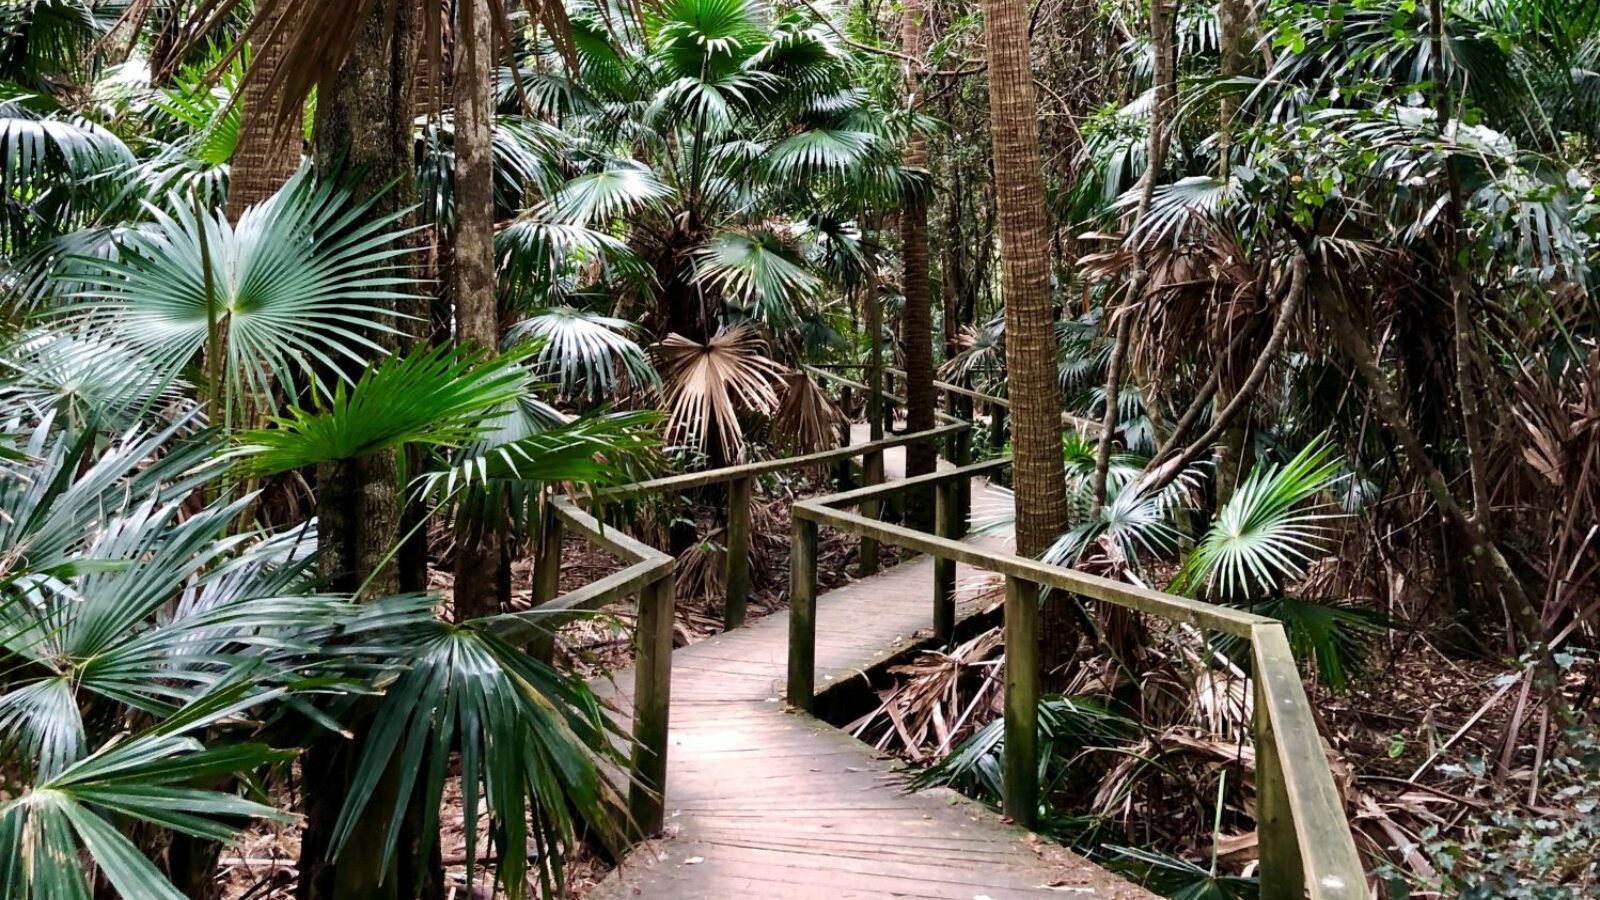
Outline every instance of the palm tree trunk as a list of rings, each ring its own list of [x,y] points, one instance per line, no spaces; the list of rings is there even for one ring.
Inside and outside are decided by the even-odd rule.
[[[899,221],[903,267],[902,288],[906,300],[900,328],[906,368],[907,430],[912,433],[932,429],[935,424],[935,402],[931,287],[929,273],[928,205],[926,192],[920,189],[904,203]],[[924,0],[905,0],[902,19],[902,53],[914,59],[921,59],[926,12]],[[910,477],[932,473],[936,468],[937,448],[931,440],[908,445],[906,452],[906,475]],[[907,498],[907,523],[911,527],[930,532],[933,527],[933,491],[929,489]],[[928,169],[927,141],[922,135],[914,132],[909,136],[904,154],[904,165],[920,170]],[[907,63],[907,102],[915,105],[920,83],[920,63]]]
[[[455,170],[454,187],[456,234],[451,273],[457,340],[491,352],[498,346],[499,332],[493,240],[495,224],[492,146],[494,51],[490,0],[462,0],[458,7],[453,85]],[[485,508],[482,520],[458,524],[454,603],[458,620],[495,614],[509,598],[500,596],[504,518]]]
[[[236,221],[245,209],[269,199],[295,172],[301,163],[303,122],[300,116],[283,114],[280,99],[271,88],[271,83],[284,64],[288,46],[283,34],[273,35],[283,17],[295,14],[296,6],[278,7],[278,18],[263,27],[261,39],[252,48],[250,75],[239,97],[240,123],[239,139],[231,161],[226,213],[230,221]]]
[[[413,117],[414,73],[418,48],[416,0],[374,0],[360,26],[358,41],[337,76],[320,86],[313,153],[319,171],[328,175],[343,170],[362,198],[379,195],[370,215],[398,213],[416,205]],[[402,584],[392,551],[401,539],[404,501],[398,482],[398,456],[390,452],[318,467],[319,567],[330,590],[353,591],[364,586],[363,597],[381,596],[417,586]],[[345,795],[347,757],[351,741],[334,735],[317,741],[301,760],[305,825],[298,868],[297,900],[375,900],[392,896],[398,882],[395,865],[383,866],[382,855],[369,852],[382,841],[388,815],[383,803],[371,803],[341,857],[334,859],[329,841]],[[376,331],[371,337],[389,350],[400,349],[400,336]],[[425,317],[418,317],[413,327],[426,328]],[[351,721],[350,730],[361,734],[362,725]]]
[[[1062,403],[1058,383],[1045,202],[1037,126],[1037,111],[1029,56],[1028,5],[1024,0],[984,0],[991,128],[1006,337],[1014,470],[1016,536],[1021,554],[1039,556],[1067,526],[1067,512],[1061,432]],[[1068,600],[1047,603],[1040,625],[1045,641],[1038,658],[1041,671],[1052,669],[1058,656],[1076,644],[1077,636]]]

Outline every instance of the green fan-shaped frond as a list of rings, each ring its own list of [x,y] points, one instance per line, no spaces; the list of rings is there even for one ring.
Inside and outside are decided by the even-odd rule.
[[[540,219],[557,223],[588,226],[657,206],[674,194],[672,188],[665,184],[649,168],[635,164],[619,164],[603,171],[580,176],[569,181],[540,208]]]
[[[394,856],[406,808],[420,786],[423,832],[436,831],[449,760],[459,753],[469,881],[489,851],[477,841],[478,823],[486,817],[493,847],[527,847],[533,852],[501,853],[495,877],[512,900],[527,897],[528,860],[534,860],[542,897],[558,893],[562,881],[561,848],[573,845],[580,820],[614,845],[621,843],[612,814],[622,794],[605,773],[607,765],[619,765],[617,731],[584,681],[563,675],[489,631],[494,620],[463,625],[436,623],[409,649],[410,665],[385,693],[353,771],[352,784],[333,836],[336,849],[345,843],[362,813],[372,806],[386,772],[397,772],[399,789],[386,794],[406,801],[373,811],[390,821],[384,850],[386,862]]]
[[[371,203],[351,206],[346,192],[333,186],[316,187],[307,175],[300,175],[266,203],[245,211],[234,227],[219,213],[196,213],[175,198],[173,213],[150,207],[154,229],[124,234],[118,260],[88,262],[78,279],[87,286],[68,311],[75,326],[107,334],[146,357],[167,378],[196,362],[209,343],[220,342],[222,384],[209,386],[223,404],[221,418],[270,396],[272,383],[291,384],[295,374],[320,366],[336,371],[382,351],[369,335],[389,313],[384,306],[409,299],[413,280],[394,273],[394,262],[407,251],[393,217],[366,215]]]
[[[238,439],[248,467],[260,474],[283,472],[326,461],[353,459],[383,450],[414,444],[453,447],[463,445],[489,428],[491,413],[528,390],[529,380],[521,353],[488,358],[483,352],[452,345],[441,345],[387,358],[367,369],[353,386],[340,381],[329,399],[309,410],[293,405],[284,416],[272,419],[271,426],[242,433]]]
[[[829,129],[816,129],[789,137],[770,149],[766,157],[766,165],[773,176],[780,179],[799,178],[830,174],[838,175],[861,162],[876,141],[873,135],[866,132]]]
[[[651,389],[659,385],[659,379],[640,345],[629,337],[637,328],[630,322],[568,307],[556,307],[543,310],[513,326],[505,338],[510,344],[531,340],[536,348],[533,360],[537,373],[553,378],[563,394],[597,400],[607,397],[617,397],[634,390]]]
[[[1324,545],[1328,530],[1326,523],[1337,516],[1323,511],[1325,504],[1307,504],[1333,487],[1342,475],[1333,447],[1323,438],[1308,444],[1285,465],[1259,464],[1219,511],[1214,522],[1193,552],[1188,556],[1174,581],[1174,588],[1196,596],[1202,592],[1231,600],[1247,599],[1279,591],[1285,583],[1303,575],[1308,562]]]
[[[778,237],[770,232],[759,231],[751,233],[726,232],[716,237],[695,252],[696,282],[722,291],[726,303],[742,308],[746,316],[779,325],[793,321],[798,303],[819,291],[823,283]]]
[[[195,736],[277,696],[252,690],[247,683],[219,688],[142,734],[112,741],[93,754],[56,773],[38,779],[29,788],[0,805],[0,883],[7,897],[89,900],[97,870],[120,896],[168,900],[185,900],[141,850],[108,820],[111,813],[211,841],[227,841],[251,818],[287,823],[291,817],[243,797],[191,785],[238,775],[290,759],[294,754],[251,742],[204,747]],[[84,858],[93,865],[75,864]]]

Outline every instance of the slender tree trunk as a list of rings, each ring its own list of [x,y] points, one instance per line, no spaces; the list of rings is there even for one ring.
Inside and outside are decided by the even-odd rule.
[[[379,195],[372,216],[407,210],[416,203],[413,122],[414,71],[418,49],[415,0],[374,0],[359,27],[359,41],[335,78],[320,87],[313,148],[318,171],[351,179],[360,197]],[[362,597],[384,596],[403,588],[392,552],[400,540],[404,505],[397,454],[389,452],[324,464],[318,468],[319,569],[330,590],[350,592],[363,588]],[[331,833],[346,793],[348,757],[358,742],[330,735],[317,741],[301,760],[303,806],[306,819],[299,862],[298,900],[383,900],[397,896],[396,866],[382,866],[381,844],[391,805],[382,802],[382,787],[339,859],[332,858]],[[400,349],[401,336],[375,331],[372,337],[387,349]],[[349,726],[359,737],[364,727],[354,720]]]
[[[242,211],[269,198],[298,170],[302,157],[302,120],[298,116],[286,118],[280,115],[280,102],[270,89],[271,81],[283,66],[288,42],[273,34],[278,25],[275,21],[261,31],[262,38],[252,49],[251,75],[239,97],[240,127],[238,142],[231,161],[226,213],[229,219],[236,222]],[[280,7],[280,18],[297,14],[295,6]]]
[[[1130,235],[1144,219],[1151,204],[1156,183],[1165,164],[1169,144],[1171,114],[1175,101],[1175,58],[1171,9],[1165,0],[1150,0],[1150,28],[1154,57],[1153,77],[1155,94],[1148,139],[1146,170],[1141,178],[1139,199],[1130,229]],[[1130,349],[1133,326],[1142,306],[1144,289],[1149,276],[1143,239],[1135,235],[1132,248],[1132,260],[1125,308],[1119,311],[1105,389],[1105,409],[1098,443],[1093,481],[1094,515],[1098,516],[1106,500],[1110,456],[1117,432],[1119,399],[1123,375]]]
[[[928,210],[926,191],[918,190],[905,204],[900,213],[901,254],[904,268],[902,282],[905,304],[900,328],[906,368],[907,430],[912,433],[932,429],[935,424],[935,406],[932,311],[929,259]],[[905,0],[902,18],[902,51],[910,58],[921,60],[926,12],[924,0]],[[937,461],[937,447],[932,441],[922,441],[906,447],[906,473],[909,478],[934,472]],[[920,530],[932,531],[934,508],[932,489],[907,498],[907,525]],[[927,141],[921,134],[913,133],[908,140],[903,160],[906,166],[925,171],[928,166]],[[908,102],[914,106],[920,87],[920,63],[906,64]]]
[[[1036,556],[1044,552],[1067,525],[1061,425],[1062,402],[1058,386],[1054,304],[1051,296],[1046,211],[1037,126],[1037,112],[1029,53],[1028,4],[1022,0],[984,0],[991,126],[1010,395],[1017,545],[1023,555]],[[1040,670],[1047,672],[1077,644],[1076,618],[1066,598],[1054,598],[1044,609],[1040,627],[1044,638],[1039,657]]]
[[[452,278],[457,340],[491,352],[497,348],[499,333],[493,242],[495,223],[492,146],[492,83],[495,61],[490,0],[462,0],[458,5],[454,76],[455,223],[456,227]],[[454,591],[455,610],[458,620],[495,614],[509,598],[500,596],[504,518],[485,507],[482,520],[458,523]]]
[[[1220,68],[1224,79],[1240,77],[1254,71],[1254,58],[1250,52],[1254,42],[1247,3],[1243,0],[1219,0]],[[1230,498],[1242,472],[1248,465],[1249,416],[1244,414],[1221,432],[1215,451],[1215,488],[1218,507]],[[1219,112],[1218,175],[1225,180],[1231,176],[1231,157],[1235,120],[1239,104],[1231,86],[1222,96]],[[1217,376],[1215,411],[1219,413],[1230,405],[1237,391],[1238,382],[1231,353],[1220,359],[1214,370]]]

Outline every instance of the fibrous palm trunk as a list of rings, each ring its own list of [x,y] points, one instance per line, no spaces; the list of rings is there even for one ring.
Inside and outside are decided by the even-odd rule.
[[[295,173],[301,162],[303,122],[299,116],[283,114],[283,105],[273,86],[274,79],[285,63],[288,47],[284,30],[277,27],[277,19],[295,12],[294,6],[276,9],[275,21],[265,26],[252,50],[250,75],[239,97],[240,127],[238,142],[231,161],[226,213],[230,221],[236,221],[245,209],[269,199]]]
[[[1066,527],[1067,520],[1061,428],[1062,404],[1058,386],[1053,303],[1050,290],[1046,215],[1034,90],[1029,57],[1028,8],[1024,0],[986,0],[983,4],[987,44],[991,128],[1006,335],[1007,372],[1012,414],[1016,534],[1019,552],[1033,557],[1041,554]],[[1046,646],[1039,656],[1041,669],[1053,666],[1055,647]],[[1047,622],[1068,601],[1058,600],[1048,605],[1044,618]]]
[[[929,265],[928,205],[925,192],[919,189],[907,198],[900,215],[900,232],[903,267],[902,285],[905,301],[901,324],[901,336],[907,376],[907,430],[914,433],[935,427],[935,406],[932,311]],[[921,60],[926,9],[923,0],[905,0],[902,21],[902,53],[914,60]],[[938,449],[932,441],[921,441],[906,447],[906,473],[912,477],[935,471]],[[931,490],[908,497],[908,524],[921,530],[932,531],[934,506]],[[904,155],[905,166],[920,170],[927,170],[927,139],[914,131],[908,140]],[[907,97],[913,105],[917,97],[921,74],[919,61],[907,65]]]
[[[398,213],[415,205],[413,98],[418,45],[416,0],[374,0],[359,27],[356,45],[334,79],[320,86],[314,145],[315,163],[324,175],[345,174],[361,199],[379,195],[371,215]],[[336,860],[331,850],[332,831],[344,801],[350,758],[364,726],[353,720],[356,741],[332,735],[316,742],[301,760],[304,829],[299,862],[298,900],[373,900],[416,895],[416,886],[428,880],[427,855],[403,850],[386,866],[381,847],[394,796],[392,780],[387,778]],[[328,589],[375,597],[421,586],[404,584],[393,551],[401,538],[405,514],[396,453],[387,452],[321,465],[317,471],[320,572]],[[403,336],[375,331],[372,338],[389,350],[399,350]]]
[[[459,3],[454,73],[454,191],[456,228],[452,272],[457,340],[493,352],[499,339],[493,242],[495,222],[493,190],[492,127],[493,32],[489,0],[463,0]],[[502,537],[503,518],[485,504],[480,521],[465,521],[458,526],[454,601],[458,619],[493,615],[509,597],[501,597]]]

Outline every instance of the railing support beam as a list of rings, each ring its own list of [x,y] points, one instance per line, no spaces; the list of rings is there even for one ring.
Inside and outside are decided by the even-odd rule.
[[[795,518],[792,524],[790,599],[787,693],[788,701],[793,708],[810,713],[813,709],[815,682],[815,662],[818,525],[813,521]]]
[[[937,554],[934,558],[934,598],[933,619],[935,636],[941,644],[948,645],[953,641],[955,629],[955,612],[956,564],[954,560]],[[957,481],[946,481],[937,486],[935,526],[938,537],[954,539],[959,538],[957,522],[960,514],[960,485],[965,483],[965,479]]]
[[[866,577],[876,573],[879,566],[879,541],[874,537],[862,536],[859,547],[858,577]],[[867,453],[863,458],[863,476],[864,486],[869,487],[880,485],[884,483],[884,457],[881,450]],[[880,518],[882,506],[881,501],[871,500],[861,504],[862,515],[875,519]]]
[[[724,616],[724,629],[730,631],[743,626],[746,617],[749,591],[749,576],[751,505],[753,478],[747,476],[732,481],[728,495],[728,515],[726,533],[725,581],[726,593]]]
[[[664,822],[664,793],[666,783],[671,671],[674,625],[674,584],[670,572],[642,590],[640,594],[636,635],[636,660],[633,724],[634,747],[632,757],[633,781],[630,785],[628,803],[630,815],[641,839],[661,832]]]
[[[1002,765],[1003,809],[1018,825],[1031,830],[1037,827],[1039,789],[1037,731],[1038,699],[1037,642],[1039,614],[1039,585],[1013,576],[1007,576],[1004,609],[1004,630],[1006,657],[1003,706],[1004,718],[1004,741]]]

